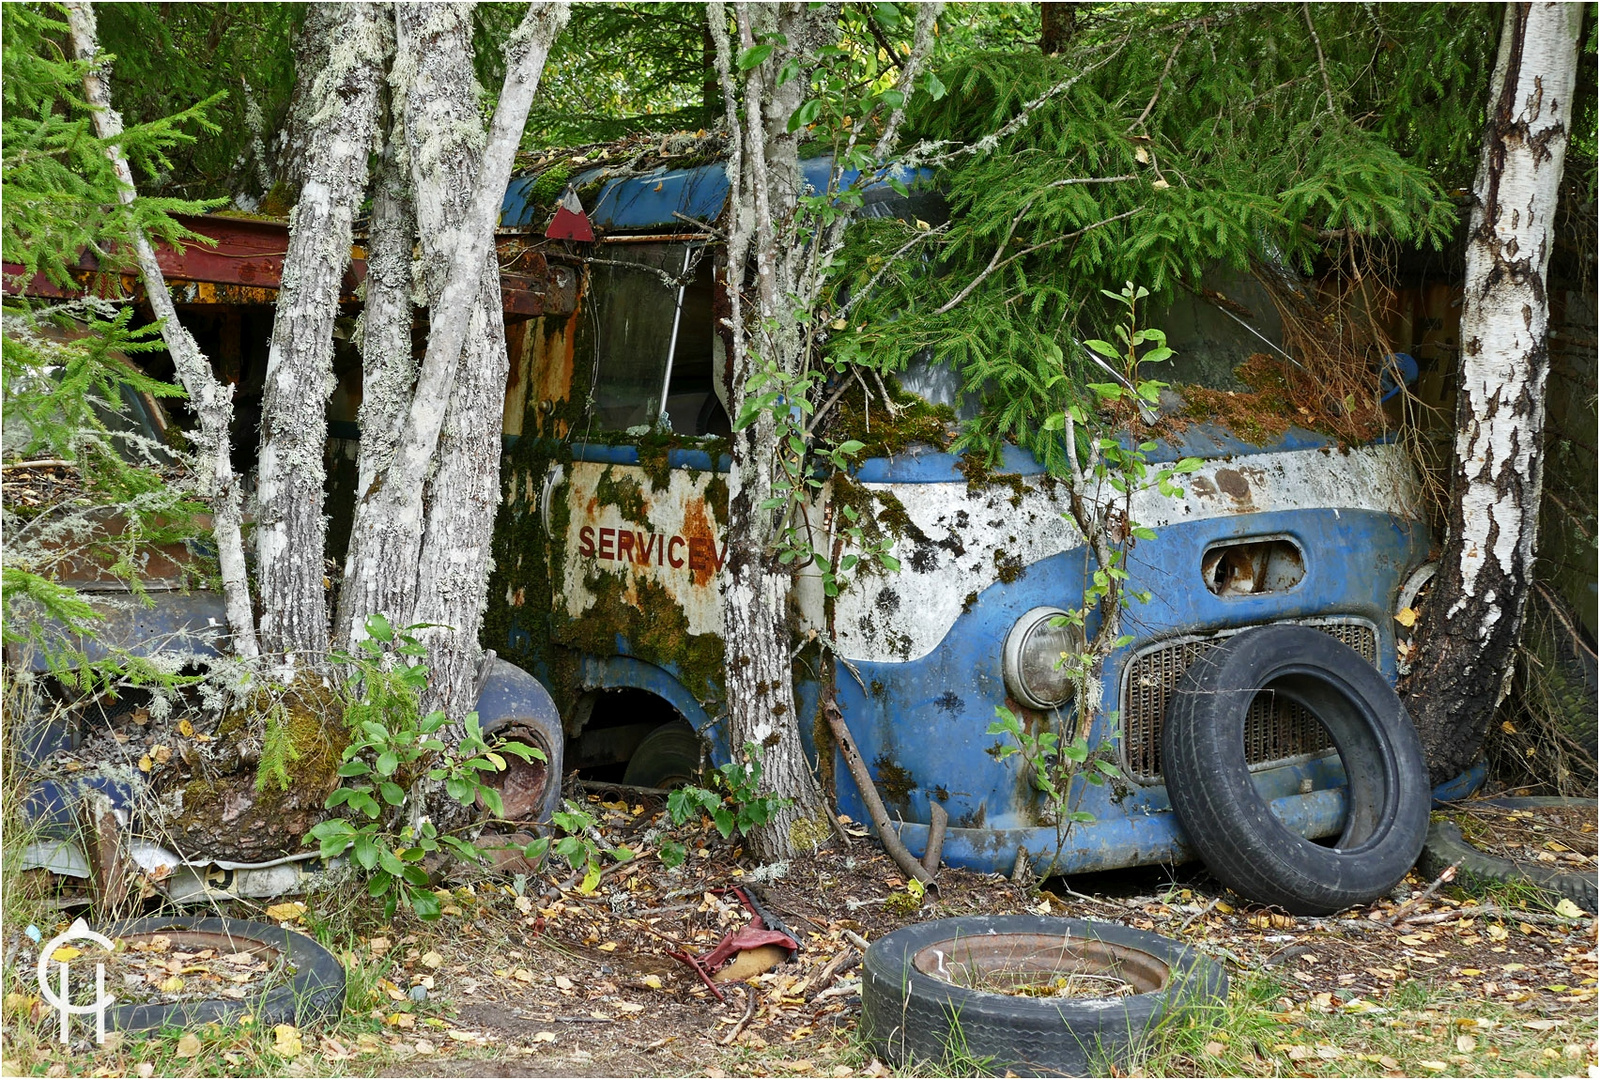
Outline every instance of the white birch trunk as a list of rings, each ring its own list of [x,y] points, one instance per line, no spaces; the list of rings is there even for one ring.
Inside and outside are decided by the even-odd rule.
[[[1506,9],[1469,234],[1461,325],[1462,357],[1450,518],[1445,549],[1430,597],[1421,653],[1406,701],[1424,742],[1434,782],[1450,778],[1472,763],[1480,750],[1493,710],[1508,690],[1513,652],[1532,575],[1542,477],[1542,451],[1548,370],[1546,276],[1575,88],[1577,39],[1584,7],[1562,3],[1509,4]]]
[[[333,39],[322,68],[298,76],[313,83],[302,189],[290,218],[289,237],[267,363],[258,472],[256,536],[263,647],[320,664],[328,648],[328,616],[324,584],[326,519],[323,513],[327,401],[334,387],[333,336],[341,282],[349,260],[353,219],[367,188],[368,158],[372,150],[385,62],[394,44],[389,10],[368,3],[328,4]]]
[[[148,300],[162,327],[162,335],[180,381],[198,417],[200,428],[197,444],[201,492],[213,509],[213,534],[217,547],[225,606],[235,653],[247,659],[259,655],[241,536],[241,494],[231,463],[229,431],[232,417],[232,387],[219,384],[209,362],[178,318],[152,247],[142,232],[134,241],[135,253]],[[90,2],[65,3],[75,58],[91,63],[84,77],[85,99],[93,112],[97,136],[111,144],[107,152],[122,183],[120,201],[127,206],[136,196],[130,167],[116,142],[123,130],[120,115],[112,109],[108,74],[99,58],[96,19]]]
[[[464,4],[399,5],[396,10],[399,50],[393,79],[416,182],[416,213],[429,264],[431,304],[429,342],[393,459],[358,504],[346,588],[351,592],[353,634],[366,614],[381,610],[403,622],[425,620],[448,625],[428,634],[434,678],[425,707],[443,707],[455,718],[469,709],[479,655],[477,637],[487,584],[489,540],[498,493],[499,438],[506,359],[493,236],[512,163],[550,44],[568,16],[565,4],[534,4],[507,46],[507,75],[487,141],[483,137],[470,58],[470,8]],[[440,440],[449,415],[449,437]]]

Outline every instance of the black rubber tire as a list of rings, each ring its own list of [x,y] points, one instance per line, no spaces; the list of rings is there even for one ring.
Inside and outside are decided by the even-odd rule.
[[[861,1029],[877,1053],[900,1066],[916,1063],[956,1075],[978,1068],[1021,1075],[1108,1075],[1111,1066],[1125,1064],[1141,1043],[1161,1026],[1175,1024],[1185,1012],[1201,1007],[1219,1007],[1226,1001],[1228,980],[1219,963],[1172,939],[1115,924],[1029,915],[955,917],[912,925],[880,938],[867,949],[863,962]],[[918,969],[913,958],[926,950],[938,950],[939,964],[965,939],[998,940],[987,935],[1025,935],[1103,944],[1165,976],[1148,992],[1118,997],[1052,999],[970,989]]]
[[[1486,853],[1466,840],[1455,822],[1440,819],[1430,825],[1418,868],[1432,880],[1450,866],[1458,864],[1454,884],[1475,895],[1495,885],[1507,883],[1528,883],[1558,899],[1566,898],[1591,915],[1600,913],[1600,888],[1596,875],[1564,870],[1536,862],[1516,861]],[[1593,806],[1593,800],[1552,797],[1521,797],[1479,800],[1498,806],[1529,810],[1553,806]]]
[[[252,1016],[258,1031],[286,1022],[302,1028],[337,1020],[344,1008],[346,972],[334,955],[310,937],[269,924],[232,918],[175,916],[143,918],[118,922],[101,931],[111,939],[160,934],[179,939],[187,935],[214,948],[219,936],[242,952],[260,944],[285,954],[297,969],[289,982],[270,989],[264,996],[240,1000],[213,999],[164,1004],[123,1005],[107,1011],[107,1030],[133,1032],[172,1028],[192,1028],[212,1022],[233,1023],[246,1015]]]
[[[1371,902],[1388,892],[1415,865],[1427,832],[1431,797],[1419,739],[1398,697],[1380,673],[1358,653],[1317,629],[1296,625],[1274,625],[1247,630],[1223,642],[1189,667],[1168,708],[1163,733],[1163,764],[1170,800],[1191,846],[1215,877],[1247,899],[1303,915],[1325,915]],[[1316,844],[1283,826],[1255,787],[1244,756],[1243,732],[1246,715],[1258,691],[1269,688],[1304,707],[1324,725],[1341,757],[1349,783],[1346,828],[1332,847]]]
[[[630,758],[623,777],[623,783],[643,787],[668,788],[696,782],[699,778],[703,747],[702,741],[691,725],[682,721],[672,721],[650,732],[638,745]]]

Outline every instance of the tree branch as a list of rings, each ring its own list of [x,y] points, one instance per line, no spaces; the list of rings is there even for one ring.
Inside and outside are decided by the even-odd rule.
[[[1302,13],[1315,48],[1322,80],[1324,85],[1330,111],[1336,113],[1337,107],[1320,38],[1315,28],[1310,10],[1309,3],[1303,2],[1301,6]]]
[[[133,244],[145,290],[178,376],[193,403],[201,425],[202,469],[199,475],[203,494],[209,495],[215,510],[213,535],[217,543],[225,607],[236,654],[249,659],[259,655],[240,530],[242,517],[240,492],[231,461],[232,386],[222,386],[189,331],[180,323],[151,243],[142,229],[135,229]],[[76,58],[88,63],[84,76],[85,99],[92,113],[95,129],[120,180],[119,203],[128,207],[136,198],[132,172],[119,144],[123,131],[121,117],[111,106],[109,78],[98,51],[96,18],[88,0],[64,3]]]
[[[1165,65],[1156,82],[1155,90],[1138,118],[1125,129],[1129,134],[1136,128],[1142,126],[1154,108],[1160,96],[1162,86],[1174,63],[1177,55],[1185,43],[1190,31],[1190,27],[1185,27],[1180,35],[1179,39],[1167,58]]]
[[[1075,239],[1097,228],[1128,218],[1139,212],[1143,207],[1137,207],[1114,216],[1097,222],[1080,229],[1027,247],[1000,261],[1005,244],[1021,218],[1020,214],[1012,223],[989,265],[954,297],[932,314],[941,315],[947,313],[963,300],[984,280],[994,272],[1016,260],[1038,250]],[[1136,179],[1132,175],[1101,180],[1088,180],[1079,182],[1087,183],[1119,181]],[[1058,180],[1052,187],[1065,186],[1067,182]],[[1031,205],[1031,200],[1023,209],[1023,214]]]

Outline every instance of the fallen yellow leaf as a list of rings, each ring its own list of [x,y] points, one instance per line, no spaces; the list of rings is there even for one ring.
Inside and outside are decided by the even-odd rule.
[[[1210,1041],[1205,1044],[1203,1049],[1206,1054],[1213,1056],[1218,1056],[1224,1053],[1227,1049],[1226,1045],[1217,1041]]]
[[[175,1056],[185,1059],[193,1058],[201,1052],[202,1046],[200,1039],[192,1033],[187,1033],[180,1038],[174,1051]]]
[[[1418,613],[1410,607],[1406,607],[1397,612],[1394,617],[1394,621],[1407,628],[1412,627],[1416,622],[1418,617]]]
[[[163,993],[171,994],[175,994],[181,991],[184,987],[185,981],[182,977],[174,975],[168,978],[160,983],[160,988]]]
[[[291,901],[268,906],[265,910],[266,917],[276,921],[299,921],[303,916],[307,906],[303,903],[298,901]]]
[[[193,737],[195,733],[193,726],[189,719],[185,718],[179,721],[178,728],[179,733],[185,737]]]
[[[1556,913],[1567,918],[1577,918],[1583,915],[1582,911],[1571,899],[1562,898],[1556,906]]]
[[[663,986],[662,980],[657,975],[645,975],[641,981],[646,986],[655,990],[660,990]]]
[[[535,1043],[554,1043],[558,1038],[554,1032],[546,1031],[539,1031],[532,1036],[531,1041]]]
[[[599,951],[606,952],[614,952],[618,947],[617,943],[608,941],[598,946]]]
[[[444,959],[441,954],[436,951],[429,951],[421,957],[420,962],[425,966],[432,969],[436,969],[442,965]]]
[[[1477,1040],[1471,1035],[1462,1034],[1457,1036],[1455,1040],[1455,1044],[1458,1051],[1464,1053],[1471,1053],[1477,1048]]]
[[[82,955],[82,951],[74,947],[63,945],[54,950],[51,956],[51,960],[63,963],[72,961]]]
[[[303,1045],[300,1033],[294,1025],[288,1024],[279,1024],[274,1029],[274,1049],[281,1056],[287,1058],[295,1058],[303,1052]]]

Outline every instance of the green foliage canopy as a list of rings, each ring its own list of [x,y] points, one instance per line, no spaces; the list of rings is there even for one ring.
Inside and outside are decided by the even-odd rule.
[[[1098,5],[1089,9],[1067,51],[1054,56],[1012,50],[949,55],[937,74],[951,92],[941,100],[925,97],[913,121],[923,149],[978,148],[944,160],[939,175],[952,211],[948,226],[878,220],[859,228],[837,283],[856,293],[877,282],[830,344],[834,354],[894,372],[922,350],[933,349],[962,372],[967,394],[986,403],[958,445],[996,455],[1002,440],[1016,441],[1059,468],[1064,448],[1039,423],[1069,401],[1075,382],[1052,381],[1062,350],[1070,367],[1090,362],[1073,344],[1103,320],[1102,286],[1135,280],[1162,299],[1218,264],[1244,269],[1261,261],[1308,273],[1346,244],[1374,243],[1440,247],[1453,235],[1460,214],[1448,191],[1471,182],[1498,28],[1497,15],[1488,8],[1436,5]],[[919,257],[893,260],[908,245]]]

